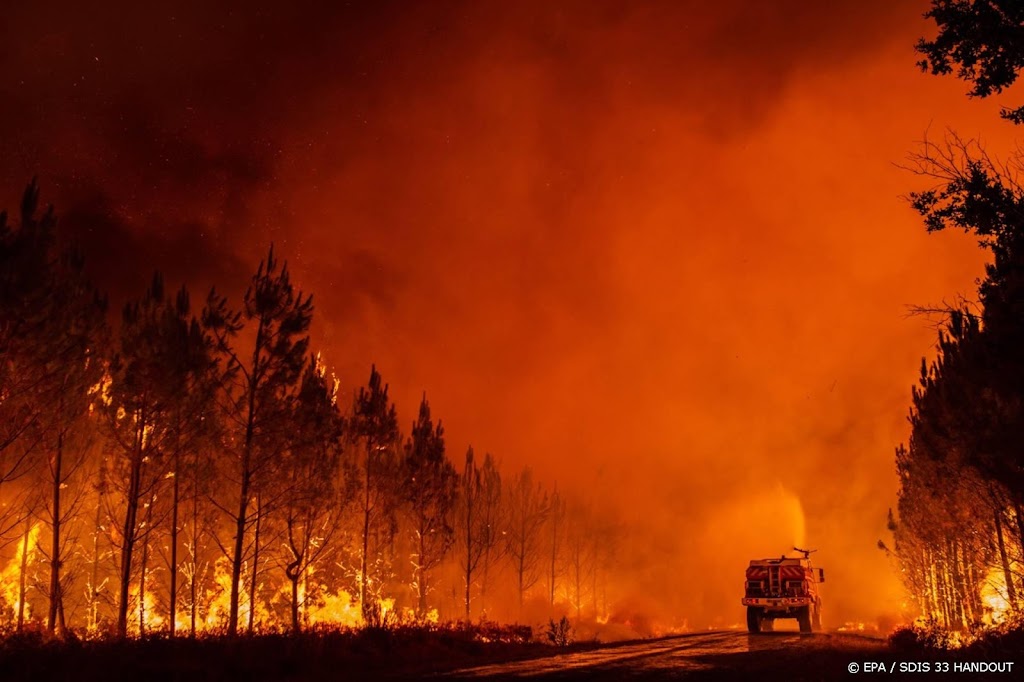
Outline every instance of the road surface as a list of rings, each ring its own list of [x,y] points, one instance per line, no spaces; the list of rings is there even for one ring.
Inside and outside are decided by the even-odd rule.
[[[687,634],[609,646],[537,659],[487,665],[449,672],[436,678],[451,680],[502,679],[593,680],[734,679],[755,677],[759,680],[784,679],[833,679],[850,677],[846,667],[850,662],[866,659],[885,649],[885,643],[867,638],[838,634],[804,635],[780,632],[755,635],[734,631],[721,631]]]

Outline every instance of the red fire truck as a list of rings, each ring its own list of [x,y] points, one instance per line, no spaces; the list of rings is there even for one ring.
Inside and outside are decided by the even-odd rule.
[[[747,607],[747,624],[749,633],[772,632],[774,620],[780,618],[796,618],[802,633],[821,630],[821,600],[818,586],[824,582],[824,570],[811,565],[810,554],[816,550],[793,549],[803,556],[751,560],[746,572],[745,595],[741,603]]]

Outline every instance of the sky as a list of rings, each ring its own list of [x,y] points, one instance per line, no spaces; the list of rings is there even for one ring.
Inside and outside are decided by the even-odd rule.
[[[467,446],[494,453],[507,470],[529,465],[543,478],[613,511],[630,530],[621,594],[697,625],[739,623],[743,568],[749,558],[778,555],[798,542],[816,548],[828,578],[826,621],[872,620],[899,612],[899,578],[877,544],[897,495],[893,448],[907,436],[910,387],[935,343],[934,321],[907,314],[909,306],[973,296],[985,257],[968,235],[927,233],[903,197],[928,183],[900,166],[926,135],[936,140],[950,128],[1000,154],[1012,146],[1012,130],[995,115],[1000,104],[1019,104],[1012,90],[991,101],[969,100],[963,83],[920,73],[913,43],[935,30],[923,17],[927,2],[579,2],[545,2],[111,2],[100,8],[40,1],[5,8],[0,33],[0,204],[13,208],[31,176],[86,255],[89,272],[116,302],[141,293],[156,267],[201,298],[214,283],[236,300],[271,242],[317,307],[312,340],[349,393],[365,381],[376,362],[408,424],[424,391],[447,430],[449,454],[458,465]]]

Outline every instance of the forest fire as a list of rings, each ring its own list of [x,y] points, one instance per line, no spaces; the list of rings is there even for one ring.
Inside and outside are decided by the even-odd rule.
[[[41,524],[37,522],[30,526],[26,525],[25,532],[17,546],[15,554],[3,568],[0,572],[0,596],[3,600],[7,617],[13,622],[22,622],[26,619],[32,619],[31,606],[25,598],[26,594],[25,567],[34,563],[39,535],[41,530]]]
[[[989,624],[998,624],[1005,621],[1011,608],[1005,575],[1001,570],[992,569],[983,581],[980,595],[986,610],[984,621]]]
[[[1024,480],[1018,463],[1024,424],[1024,157],[1018,146],[1024,109],[1015,107],[1018,41],[1024,14],[1004,0],[809,3],[541,2],[335,3],[317,0],[263,2],[257,10],[209,0],[182,0],[170,9],[120,0],[98,9],[60,0],[50,12],[22,2],[0,21],[5,106],[0,111],[0,197],[13,210],[0,214],[0,642],[143,652],[156,641],[213,653],[259,640],[313,647],[319,636],[382,656],[392,638],[455,632],[448,644],[518,656],[520,645],[568,646],[691,635],[750,653],[795,619],[805,647],[840,638],[963,648],[1018,635],[1024,607]],[[788,547],[815,547],[829,579],[805,556],[776,558]]]

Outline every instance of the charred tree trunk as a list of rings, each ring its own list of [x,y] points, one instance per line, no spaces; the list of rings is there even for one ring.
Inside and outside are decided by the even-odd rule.
[[[126,494],[126,510],[122,538],[123,542],[119,575],[119,595],[117,629],[118,636],[124,638],[127,634],[127,621],[133,553],[136,535],[138,508],[141,483],[142,452],[144,444],[145,413],[140,413],[135,436],[135,445],[131,465],[128,490]]]
[[[244,548],[244,539],[248,510],[248,500],[250,492],[249,455],[249,449],[247,445],[243,458],[243,469],[238,512],[235,518],[235,540],[232,558],[231,577],[231,587],[229,601],[229,612],[228,635],[234,637],[237,633],[237,625],[239,606],[239,591]]]
[[[256,494],[256,514],[254,534],[254,546],[250,590],[250,599],[247,629],[251,633],[254,629],[257,600],[258,576],[260,545],[260,537],[261,523],[263,511],[259,493]]]
[[[264,329],[261,320],[257,333],[253,356],[252,373],[248,390],[245,439],[243,445],[240,491],[238,513],[235,519],[236,531],[232,564],[231,587],[229,603],[229,612],[228,635],[234,637],[237,633],[239,602],[239,590],[244,549],[244,535],[246,530],[249,498],[251,493],[253,456],[256,410],[256,391],[259,377],[261,373],[260,351],[263,343]]]
[[[57,443],[52,466],[53,479],[52,500],[52,524],[49,595],[49,606],[47,620],[47,628],[50,633],[58,632],[59,626],[63,620],[62,591],[60,574],[61,564],[61,529],[62,523],[61,494],[64,434],[60,432],[57,439]]]

